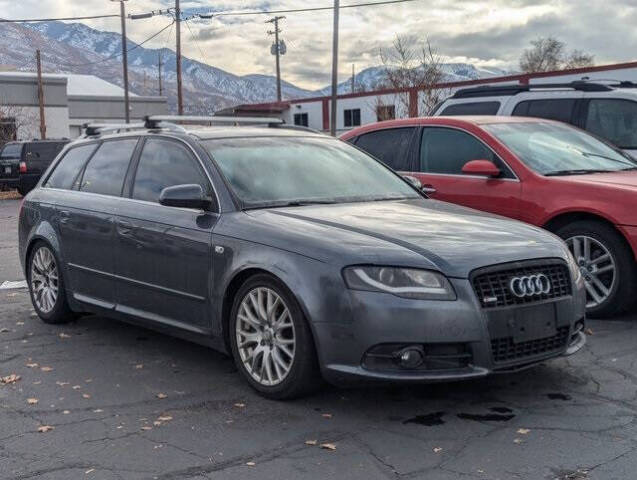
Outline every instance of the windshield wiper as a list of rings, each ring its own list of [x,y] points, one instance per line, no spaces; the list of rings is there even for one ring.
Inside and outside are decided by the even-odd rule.
[[[253,205],[244,206],[243,210],[263,209],[272,208],[294,207],[297,206],[306,206],[322,204],[334,204],[339,202],[328,200],[296,200],[294,201],[280,202],[276,202]]]
[[[575,175],[579,175],[597,173],[605,173],[614,172],[614,170],[590,169],[572,169],[570,170],[564,170],[552,171],[544,174],[544,176],[558,176]]]
[[[612,161],[622,164],[627,165],[635,165],[628,161],[624,161],[611,157],[605,155],[599,154],[593,152],[579,151],[580,154],[587,157],[596,157],[601,158]]]

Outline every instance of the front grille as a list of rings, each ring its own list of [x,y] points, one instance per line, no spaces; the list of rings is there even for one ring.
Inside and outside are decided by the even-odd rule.
[[[475,292],[483,308],[491,308],[534,303],[541,301],[567,296],[571,294],[571,285],[568,267],[560,262],[549,263],[533,261],[526,263],[509,264],[480,270],[473,275],[472,281]],[[551,289],[549,293],[520,298],[513,295],[509,287],[510,280],[514,277],[533,275],[543,273],[550,279]]]
[[[536,355],[560,350],[565,348],[568,340],[569,330],[568,326],[558,327],[556,335],[550,337],[534,340],[516,343],[515,344],[512,337],[491,338],[491,344],[493,359],[494,363],[500,363],[531,357]]]

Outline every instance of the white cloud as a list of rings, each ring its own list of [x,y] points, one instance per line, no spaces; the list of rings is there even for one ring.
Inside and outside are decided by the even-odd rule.
[[[454,61],[466,61],[485,66],[516,67],[521,50],[537,35],[555,35],[573,48],[582,49],[595,55],[598,63],[632,60],[637,47],[637,5],[629,0],[456,0],[424,0],[392,5],[346,9],[341,12],[340,35],[340,68],[342,80],[349,75],[353,62],[358,70],[379,63],[377,52],[379,48],[390,44],[395,35],[412,35],[422,38],[428,37],[439,53]],[[274,73],[274,60],[268,51],[273,38],[267,35],[270,24],[265,24],[266,16],[243,16],[188,22],[197,42],[185,24],[182,30],[184,54],[188,56],[237,74],[257,73],[270,74]],[[282,74],[285,79],[308,88],[323,86],[329,79],[331,60],[332,15],[330,11],[288,14],[281,26],[289,52],[282,59]],[[23,0],[19,2],[0,0],[0,8],[15,17],[83,15],[106,12],[119,13],[118,3],[99,0]],[[277,9],[332,5],[330,0],[313,0],[309,2],[294,0],[240,1],[215,2],[215,11]],[[139,42],[166,25],[167,18],[156,18],[128,23],[129,38]],[[139,12],[172,6],[174,2],[167,0],[129,0],[126,5],[129,12]],[[119,23],[116,18],[85,22],[95,28],[119,31]],[[207,10],[208,0],[182,0],[182,7],[188,15],[190,9]],[[148,45],[162,48],[169,39],[164,33]],[[355,3],[360,0],[350,0],[342,4]]]

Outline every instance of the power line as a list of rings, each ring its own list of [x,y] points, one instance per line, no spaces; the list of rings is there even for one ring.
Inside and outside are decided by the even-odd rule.
[[[121,16],[117,14],[104,14],[102,15],[85,16],[75,17],[70,17],[48,18],[24,19],[0,19],[0,23],[20,23],[43,22],[59,21],[78,20],[98,19],[109,18],[118,18]]]
[[[110,56],[94,62],[89,62],[81,64],[69,64],[61,63],[60,65],[67,67],[79,67],[95,65],[107,62],[116,58],[120,57],[124,53],[120,52]],[[162,33],[172,26],[176,22],[174,20],[168,25],[167,25],[140,43],[135,44],[132,48],[126,50],[127,54],[134,50],[142,46],[148,42],[155,38]],[[126,41],[123,38],[122,41]]]
[[[262,15],[266,15],[286,13],[293,13],[319,11],[324,11],[328,10],[333,11],[334,7],[330,6],[331,7],[312,7],[296,9],[272,10],[262,11],[232,12],[234,11],[206,14],[199,14],[198,17],[205,19],[209,19],[217,17],[226,16]],[[340,9],[363,7],[392,4],[411,2],[419,0],[384,0],[386,1],[352,4],[340,6]]]

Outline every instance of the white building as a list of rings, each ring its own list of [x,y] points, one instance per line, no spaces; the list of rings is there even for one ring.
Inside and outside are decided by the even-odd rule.
[[[102,123],[115,122],[123,122],[125,118],[124,101],[124,89],[91,75],[59,74],[43,74],[44,110],[47,138],[74,138],[80,135],[82,124],[93,121]],[[14,130],[16,139],[40,138],[40,124],[37,77],[35,73],[27,72],[0,72],[0,111],[2,115],[1,128]],[[148,115],[168,113],[166,97],[149,97],[130,94],[130,120],[138,120]]]
[[[423,91],[415,89],[383,90],[339,95],[337,103],[337,119],[336,130],[340,133],[355,127],[387,119],[413,117],[426,114],[422,106],[426,104]],[[631,81],[637,83],[637,62],[618,64],[532,74],[523,74],[442,84],[438,86],[445,95],[451,95],[456,89],[482,85],[530,84],[541,83],[567,83],[577,80]],[[313,129],[326,131],[330,130],[330,97],[312,97],[268,103],[241,105],[224,110],[223,114],[277,116],[289,124],[308,126]]]

